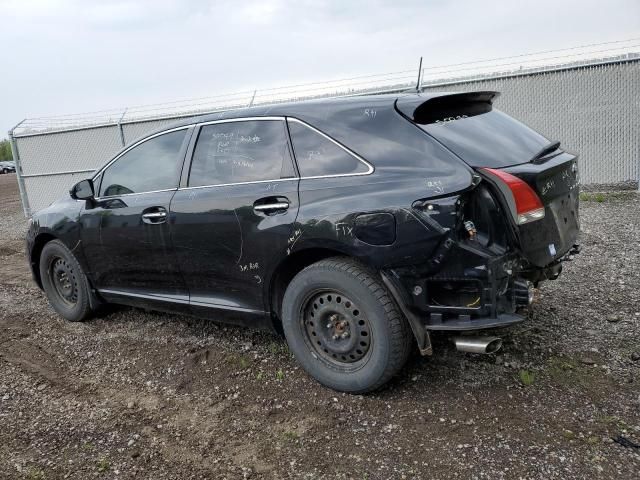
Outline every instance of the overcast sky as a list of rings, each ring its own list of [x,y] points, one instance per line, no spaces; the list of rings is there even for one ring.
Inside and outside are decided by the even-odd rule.
[[[440,65],[631,38],[640,36],[640,0],[538,0],[529,2],[486,0],[337,0],[329,1],[155,0],[127,1],[109,0],[0,0],[0,43],[2,59],[0,78],[0,137],[24,117],[72,113],[204,96],[241,90],[417,68],[418,57],[424,56],[425,65]]]

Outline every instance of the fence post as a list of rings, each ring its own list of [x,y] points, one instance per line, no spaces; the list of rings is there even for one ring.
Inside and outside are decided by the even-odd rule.
[[[20,196],[25,217],[30,218],[31,213],[23,177],[22,179],[22,170],[17,143],[13,133],[26,119],[25,119],[9,130],[8,134],[11,146],[13,159],[16,166],[16,173]]]
[[[128,109],[128,107],[124,109],[123,113],[118,121],[117,125],[118,127],[121,143],[124,148],[126,146],[123,128],[122,125],[122,121],[124,118]]]

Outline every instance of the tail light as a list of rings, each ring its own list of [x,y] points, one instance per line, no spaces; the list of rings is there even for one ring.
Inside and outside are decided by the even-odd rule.
[[[545,208],[535,191],[525,182],[519,178],[506,172],[500,170],[489,168],[481,168],[482,171],[491,175],[499,183],[499,187],[505,186],[507,188],[501,188],[507,199],[515,211],[516,223],[520,225],[544,218],[545,214]],[[509,192],[512,199],[509,198]]]

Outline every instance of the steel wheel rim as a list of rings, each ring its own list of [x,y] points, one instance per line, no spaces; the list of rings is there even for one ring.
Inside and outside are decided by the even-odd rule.
[[[77,304],[78,298],[78,289],[77,280],[73,269],[65,259],[61,257],[55,257],[50,261],[48,271],[50,281],[54,288],[56,294],[67,306],[73,306]]]
[[[344,369],[355,370],[361,367],[369,357],[373,340],[369,321],[364,313],[352,299],[340,292],[333,290],[314,291],[308,295],[302,306],[301,316],[302,322],[301,329],[306,342],[315,356],[324,362]]]

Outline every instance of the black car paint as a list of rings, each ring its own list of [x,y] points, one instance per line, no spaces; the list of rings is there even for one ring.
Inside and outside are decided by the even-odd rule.
[[[196,135],[188,135],[180,157],[185,160],[175,190],[86,201],[63,199],[34,215],[27,237],[27,249],[35,279],[39,282],[37,258],[44,241],[58,237],[75,253],[98,295],[111,302],[216,317],[225,312],[226,320],[258,327],[277,327],[277,276],[295,264],[328,255],[344,255],[356,258],[381,272],[419,337],[420,328],[466,330],[513,323],[523,319],[515,314],[519,272],[543,279],[548,268],[557,271],[560,259],[569,251],[577,233],[577,189],[572,186],[569,195],[572,209],[575,204],[576,227],[566,231],[551,222],[540,231],[543,238],[549,231],[558,237],[556,254],[533,251],[534,262],[525,259],[519,236],[532,236],[506,221],[504,203],[468,164],[437,140],[407,120],[397,107],[398,95],[380,95],[296,103],[223,112],[184,122],[183,126],[233,119],[270,117],[298,119],[318,129],[369,162],[375,169],[369,174],[311,178],[285,178],[239,185],[187,188],[187,178]],[[484,244],[467,238],[460,222],[474,195],[479,195],[478,182],[495,203],[487,213],[503,241]],[[477,282],[483,295],[478,305],[440,306],[429,294],[435,282]],[[270,215],[254,210],[254,204],[266,198],[286,198],[290,209]],[[163,207],[168,213],[167,223],[160,225],[145,224],[140,215],[151,207]],[[510,168],[531,183],[549,164]],[[401,102],[418,106],[439,94],[401,96]],[[564,168],[576,158],[570,155],[556,161]],[[555,217],[566,212],[556,213],[553,205],[547,207]]]

